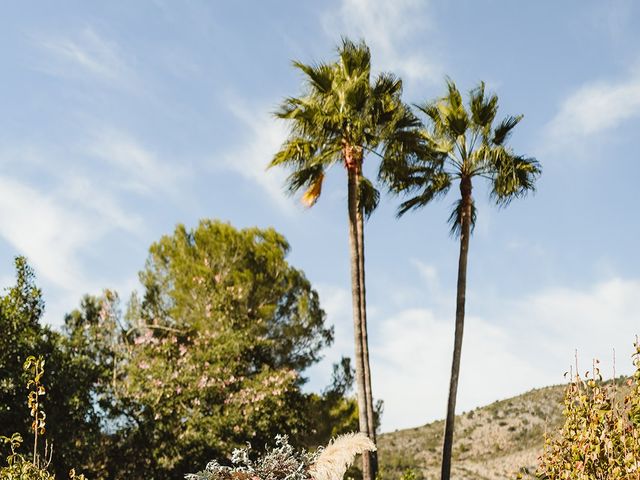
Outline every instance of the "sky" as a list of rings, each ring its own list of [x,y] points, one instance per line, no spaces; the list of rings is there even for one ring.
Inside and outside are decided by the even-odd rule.
[[[45,321],[57,327],[85,294],[112,288],[124,298],[138,286],[137,274],[144,265],[149,245],[181,223],[193,228],[201,218],[218,218],[239,227],[274,227],[291,242],[290,263],[304,271],[316,289],[337,337],[321,362],[307,371],[308,390],[319,390],[329,383],[332,363],[353,351],[349,274],[345,174],[338,167],[331,170],[318,203],[310,210],[284,192],[285,171],[265,170],[288,131],[272,114],[284,97],[303,93],[302,78],[290,62],[332,61],[341,36],[365,40],[371,48],[374,71],[391,71],[404,79],[404,100],[418,104],[443,95],[447,75],[466,93],[482,79],[500,98],[500,115],[525,114],[510,140],[516,152],[536,157],[544,169],[535,194],[499,209],[488,199],[486,185],[475,185],[478,220],[470,248],[466,324],[457,410],[464,411],[541,386],[561,383],[577,355],[582,373],[599,357],[604,375],[630,373],[633,340],[640,330],[640,282],[637,137],[640,131],[640,4],[629,0],[589,0],[522,2],[503,0],[408,0],[252,1],[158,0],[91,2],[69,0],[60,2],[3,2],[0,33],[0,287],[12,284],[14,256],[26,254],[46,297]],[[366,277],[374,397],[385,400],[382,431],[417,426],[445,416],[453,334],[458,244],[449,234],[447,222],[454,190],[444,200],[396,220],[397,198],[386,195],[366,227]],[[376,158],[366,158],[366,170],[375,171]]]

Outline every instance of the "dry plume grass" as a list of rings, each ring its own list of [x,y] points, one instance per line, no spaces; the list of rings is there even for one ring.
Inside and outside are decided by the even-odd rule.
[[[342,480],[347,469],[353,462],[356,455],[364,453],[366,451],[375,451],[376,448],[372,441],[363,433],[353,433],[340,436],[334,439],[320,454],[312,466],[309,473],[314,480]]]

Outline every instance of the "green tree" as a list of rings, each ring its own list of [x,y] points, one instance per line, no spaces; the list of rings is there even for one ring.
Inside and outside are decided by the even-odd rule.
[[[152,245],[145,268],[139,275],[144,288],[141,297],[133,296],[124,315],[116,295],[110,291],[98,298],[86,298],[81,309],[67,316],[69,335],[79,347],[84,343],[85,355],[94,357],[105,367],[97,397],[110,415],[107,424],[111,440],[107,470],[109,478],[174,478],[214,458],[222,459],[248,441],[259,447],[271,442],[277,433],[288,434],[295,442],[303,443],[312,436],[318,423],[312,409],[320,405],[330,414],[349,425],[351,405],[302,393],[303,371],[319,359],[321,349],[332,341],[332,330],[324,326],[324,315],[317,295],[302,272],[290,266],[286,260],[289,246],[284,238],[272,229],[237,229],[221,222],[203,221],[191,232],[182,226]]]
[[[363,162],[371,154],[381,159],[379,172],[392,171],[391,165],[419,152],[426,146],[419,133],[420,122],[401,100],[402,82],[392,74],[384,73],[371,79],[371,54],[366,44],[343,39],[337,53],[339,58],[336,62],[309,65],[294,61],[294,66],[305,74],[306,88],[302,96],[286,99],[276,113],[277,117],[286,121],[292,129],[289,137],[275,155],[270,166],[283,166],[292,171],[288,179],[288,188],[291,193],[304,189],[303,202],[310,206],[319,198],[326,170],[334,164],[343,164],[347,174],[349,238],[350,243],[351,277],[355,346],[355,364],[360,430],[375,441],[374,414],[367,335],[364,254],[364,218],[370,215],[377,205],[380,196],[371,181],[363,176]],[[375,478],[376,457],[367,453],[363,458],[364,479]]]
[[[470,92],[468,110],[464,105],[461,94],[452,80],[447,80],[448,90],[446,96],[417,107],[426,115],[427,125],[425,136],[436,156],[413,158],[413,162],[398,164],[392,180],[392,189],[410,197],[400,205],[397,215],[401,216],[410,210],[425,206],[434,199],[446,193],[454,182],[458,182],[460,195],[449,218],[452,234],[460,238],[454,348],[445,428],[442,465],[442,480],[448,480],[450,476],[456,400],[464,324],[468,249],[470,236],[476,219],[476,209],[472,194],[473,181],[478,178],[487,179],[490,183],[492,197],[502,206],[534,189],[534,182],[542,171],[536,159],[515,154],[506,144],[512,130],[521,120],[523,116],[509,116],[493,127],[498,108],[498,97],[494,94],[487,94],[482,82]]]

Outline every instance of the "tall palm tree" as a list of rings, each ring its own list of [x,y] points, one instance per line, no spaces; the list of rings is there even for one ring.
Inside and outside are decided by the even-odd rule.
[[[535,181],[541,172],[540,164],[534,159],[515,154],[506,144],[512,130],[521,120],[523,116],[508,116],[494,127],[498,106],[498,97],[494,94],[486,94],[483,81],[470,92],[467,110],[459,91],[452,80],[447,79],[448,92],[444,97],[417,107],[427,117],[425,138],[439,155],[421,159],[399,166],[391,189],[405,194],[410,197],[400,205],[397,216],[401,216],[410,210],[422,207],[448,191],[455,181],[459,184],[460,196],[454,207],[449,219],[452,234],[460,239],[454,347],[444,437],[441,478],[446,480],[450,478],[455,412],[465,313],[466,276],[469,241],[476,219],[476,207],[472,196],[473,180],[483,178],[490,182],[491,195],[498,205],[506,206],[512,199],[520,197],[533,190]]]
[[[421,133],[421,123],[401,99],[402,81],[392,74],[382,73],[372,79],[370,50],[364,42],[356,43],[344,38],[337,50],[338,60],[332,63],[305,64],[298,62],[292,63],[305,75],[305,90],[302,96],[287,98],[276,112],[276,117],[286,120],[291,128],[289,136],[269,166],[283,165],[291,171],[287,182],[290,193],[305,190],[301,200],[310,207],[319,199],[326,171],[333,165],[342,165],[347,172],[348,213],[357,393],[360,430],[375,441],[375,431],[367,332],[364,257],[364,218],[369,216],[379,203],[379,193],[371,181],[363,176],[363,164],[366,158],[373,156],[380,160],[380,171],[392,171],[391,165],[409,161],[410,156],[425,155],[427,145]],[[376,478],[377,462],[375,455],[363,455],[363,474],[365,480]]]

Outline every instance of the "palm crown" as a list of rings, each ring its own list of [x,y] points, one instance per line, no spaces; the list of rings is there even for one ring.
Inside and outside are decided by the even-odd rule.
[[[435,198],[446,193],[455,179],[461,182],[461,189],[468,188],[468,192],[461,192],[471,194],[471,178],[481,177],[490,181],[492,197],[501,205],[507,204],[513,199],[534,190],[534,182],[541,172],[539,164],[534,158],[517,155],[506,144],[512,130],[521,120],[523,116],[507,116],[494,128],[498,107],[498,97],[494,94],[486,94],[484,81],[471,91],[467,110],[462,100],[462,96],[452,80],[447,80],[448,95],[434,101],[416,107],[427,116],[427,128],[425,137],[437,155],[415,161],[404,165],[393,186],[393,190],[407,192],[415,194],[399,206],[398,214],[402,215],[408,211],[425,205]],[[458,201],[450,217],[453,234],[459,234],[462,220],[462,201]],[[475,224],[476,210],[471,200],[471,226]]]
[[[313,205],[319,196],[326,169],[332,165],[340,162],[359,177],[359,206],[368,216],[378,204],[379,194],[370,181],[362,176],[362,162],[369,152],[381,158],[380,172],[392,170],[392,164],[426,152],[427,145],[420,133],[420,122],[407,106],[401,101],[402,83],[400,79],[391,74],[381,73],[371,83],[371,58],[369,48],[363,43],[354,43],[344,38],[338,51],[339,59],[336,63],[308,65],[294,61],[294,65],[305,74],[307,89],[303,97],[287,98],[276,112],[276,116],[290,121],[290,135],[272,161],[271,166],[283,164],[293,170],[288,179],[288,187],[291,193],[304,189],[303,201],[309,206]]]

